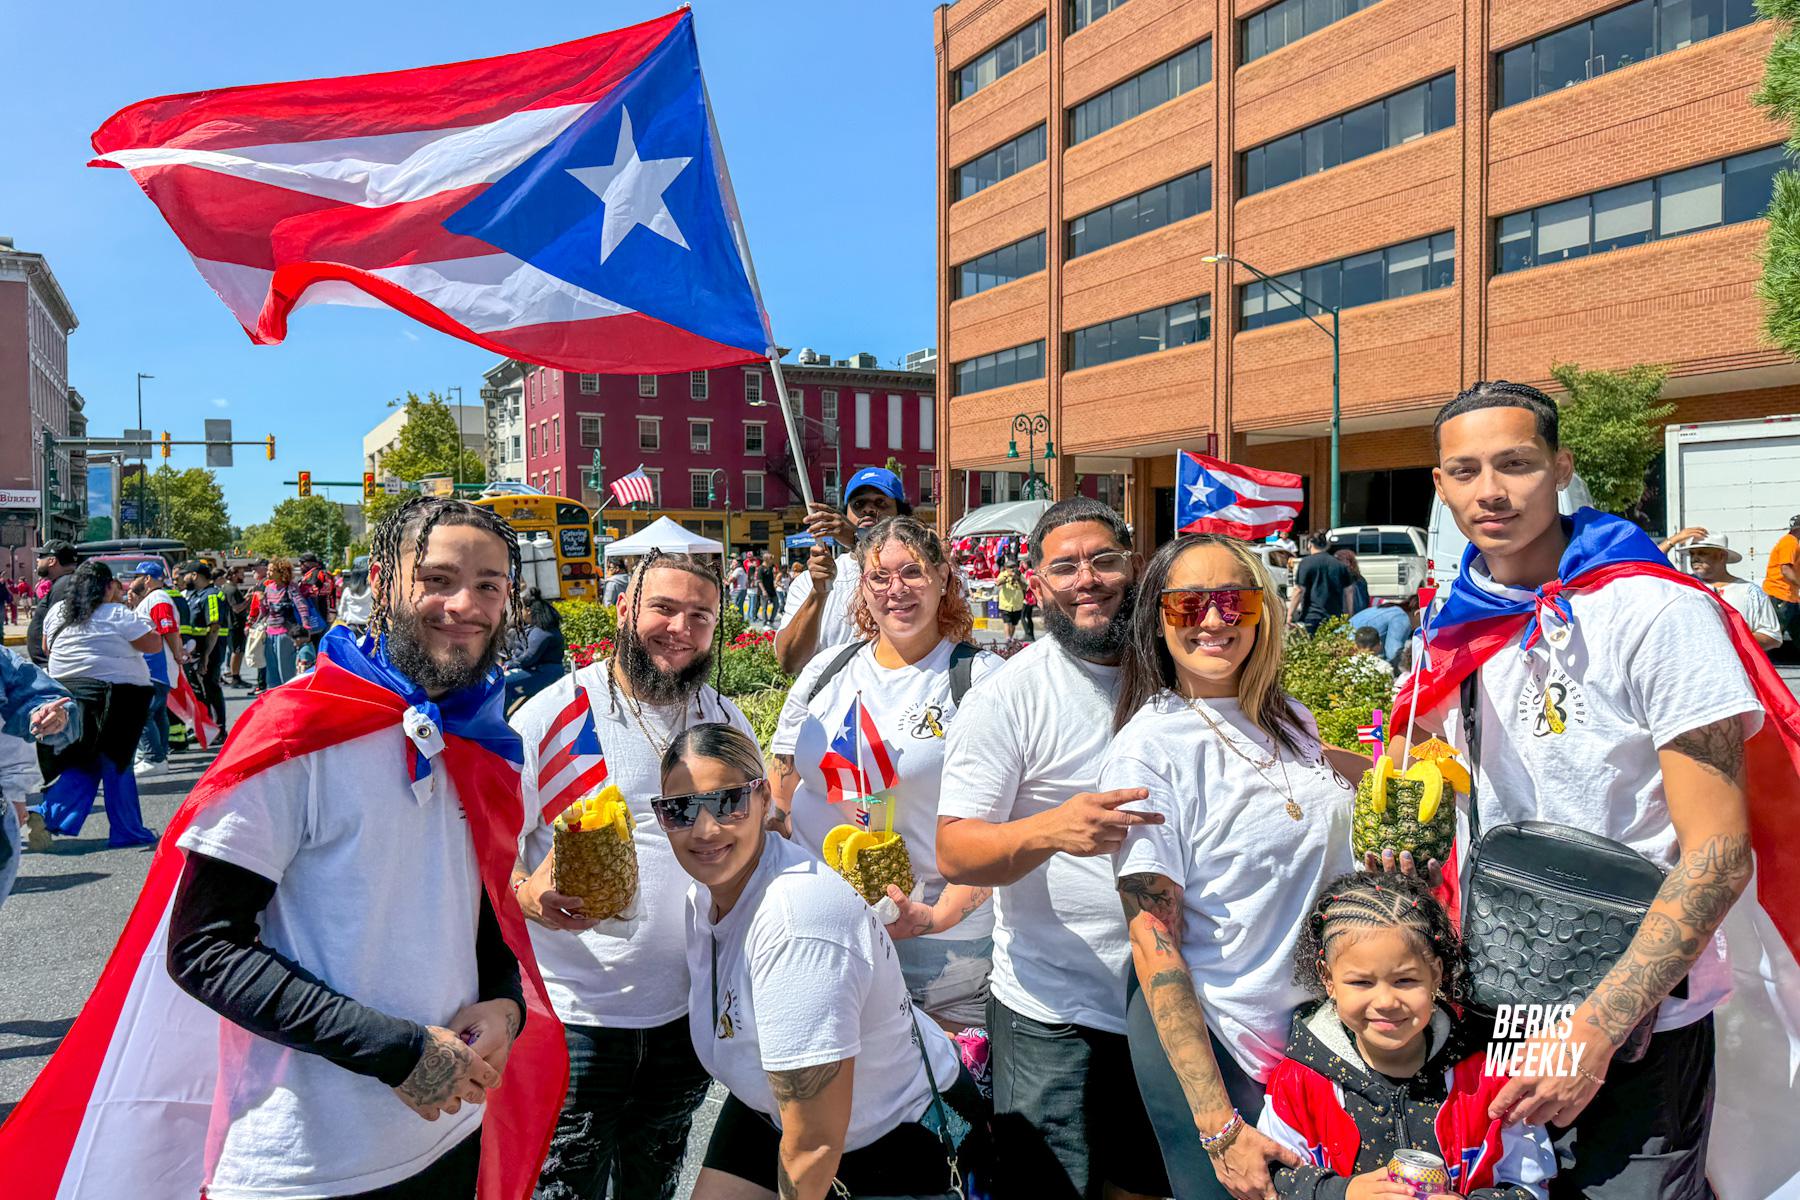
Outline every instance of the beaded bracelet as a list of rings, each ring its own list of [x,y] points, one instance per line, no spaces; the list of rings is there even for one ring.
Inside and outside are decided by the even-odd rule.
[[[1217,1133],[1210,1135],[1200,1134],[1200,1141],[1203,1149],[1209,1156],[1218,1157],[1227,1151],[1242,1131],[1244,1124],[1241,1114],[1234,1108],[1232,1116]]]

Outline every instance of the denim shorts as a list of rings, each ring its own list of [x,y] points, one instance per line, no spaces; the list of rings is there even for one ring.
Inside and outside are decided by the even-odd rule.
[[[993,944],[991,936],[965,940],[945,938],[910,938],[894,943],[907,989],[920,1009],[939,1022],[963,1027],[976,1026],[985,1022]]]

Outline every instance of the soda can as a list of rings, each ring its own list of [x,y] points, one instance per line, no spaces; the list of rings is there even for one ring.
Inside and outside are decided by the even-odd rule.
[[[1450,1192],[1449,1175],[1444,1160],[1430,1153],[1407,1149],[1398,1149],[1387,1166],[1388,1179],[1408,1185],[1418,1200],[1425,1200],[1429,1196]]]

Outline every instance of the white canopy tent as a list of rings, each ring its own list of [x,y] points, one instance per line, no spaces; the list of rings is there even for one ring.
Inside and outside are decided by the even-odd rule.
[[[603,550],[607,560],[615,558],[641,556],[655,549],[664,553],[723,554],[724,548],[720,542],[691,532],[667,516],[663,516],[635,534],[608,543]]]
[[[953,525],[950,531],[950,538],[1012,534],[1022,536],[1030,533],[1052,502],[1046,499],[1033,499],[990,504],[971,511]]]

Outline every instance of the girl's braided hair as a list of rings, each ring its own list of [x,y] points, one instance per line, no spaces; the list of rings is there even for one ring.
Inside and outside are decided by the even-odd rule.
[[[1442,990],[1452,1001],[1462,997],[1467,973],[1462,943],[1446,909],[1424,881],[1415,876],[1354,871],[1329,881],[1308,913],[1295,952],[1295,981],[1322,998],[1325,994],[1322,973],[1340,939],[1382,929],[1400,929],[1443,968]]]
[[[424,556],[432,530],[440,526],[469,525],[499,537],[507,548],[511,586],[508,602],[506,626],[510,630],[524,629],[527,624],[521,580],[521,560],[516,531],[493,511],[456,498],[416,496],[404,502],[377,525],[371,537],[370,555],[371,573],[372,611],[368,632],[378,637],[390,632],[392,615],[397,599],[406,594],[412,579],[399,579],[402,549],[411,541],[414,552],[414,573]]]

